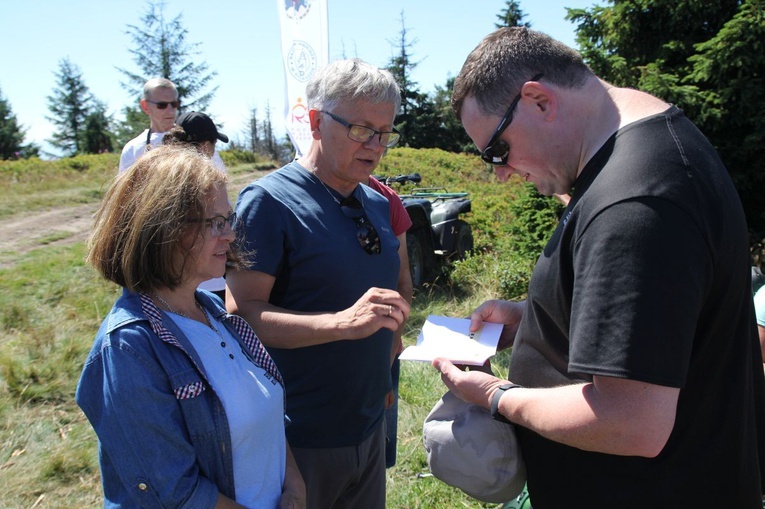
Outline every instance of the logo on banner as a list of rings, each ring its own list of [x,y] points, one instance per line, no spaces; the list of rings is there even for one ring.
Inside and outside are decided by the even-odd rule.
[[[308,12],[310,8],[311,0],[285,0],[285,13],[288,18],[298,20],[304,17]]]
[[[298,97],[296,103],[291,108],[291,123],[298,123],[309,124],[310,120],[307,109],[306,105],[302,103],[302,98]]]
[[[289,73],[297,80],[301,82],[307,82],[313,74],[317,66],[317,57],[315,52],[310,45],[302,41],[294,41],[288,52],[287,59]]]

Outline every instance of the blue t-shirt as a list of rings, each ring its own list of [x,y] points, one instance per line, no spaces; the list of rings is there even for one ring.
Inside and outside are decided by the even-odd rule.
[[[336,312],[350,307],[371,287],[396,289],[399,270],[398,242],[391,228],[388,201],[383,197],[362,184],[352,194],[362,204],[365,214],[379,235],[382,246],[380,254],[368,254],[359,243],[356,222],[342,213],[339,203],[344,197],[323,185],[320,180],[297,163],[293,162],[248,186],[240,192],[236,208],[244,233],[246,251],[252,253],[253,269],[276,277],[269,302],[289,310],[309,312]],[[382,329],[363,340],[344,340],[295,349],[267,348],[284,378],[287,394],[287,413],[293,423],[286,430],[291,446],[315,448],[357,445],[372,434],[383,418],[385,394],[391,389],[390,362],[393,331]]]

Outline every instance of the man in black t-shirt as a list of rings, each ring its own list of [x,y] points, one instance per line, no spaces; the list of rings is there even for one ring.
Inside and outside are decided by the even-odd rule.
[[[434,361],[446,385],[462,399],[492,409],[494,416],[515,423],[528,472],[528,486],[534,508],[586,508],[701,507],[716,500],[727,507],[759,508],[762,500],[761,458],[765,383],[760,365],[751,294],[747,228],[740,201],[726,170],[712,146],[679,109],[643,92],[614,87],[595,76],[576,52],[540,33],[518,27],[500,29],[484,39],[468,58],[454,84],[452,104],[466,130],[503,182],[515,173],[547,195],[571,193],[571,200],[534,270],[525,302],[488,301],[471,315],[473,330],[483,321],[505,323],[502,346],[514,345],[508,374],[514,385],[479,371],[463,372],[444,359]]]

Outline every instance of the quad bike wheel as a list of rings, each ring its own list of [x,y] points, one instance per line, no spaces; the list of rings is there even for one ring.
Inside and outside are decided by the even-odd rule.
[[[464,221],[458,220],[455,226],[455,247],[454,258],[458,260],[464,259],[469,252],[473,250],[473,240],[472,231],[470,225]]]
[[[420,287],[424,281],[424,253],[422,243],[420,237],[414,232],[408,232],[406,235],[407,247],[407,251],[409,259],[409,265],[413,287]]]

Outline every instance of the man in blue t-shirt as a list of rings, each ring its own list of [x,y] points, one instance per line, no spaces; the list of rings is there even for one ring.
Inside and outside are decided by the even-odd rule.
[[[306,88],[313,142],[306,155],[241,190],[235,210],[241,222],[245,251],[251,253],[252,266],[247,270],[227,273],[227,308],[245,318],[265,344],[283,375],[287,394],[288,440],[305,482],[308,508],[385,508],[385,437],[383,421],[386,397],[392,389],[390,372],[394,333],[409,314],[409,304],[396,290],[399,274],[399,243],[391,226],[388,201],[365,185],[387,148],[396,145],[399,135],[392,126],[400,104],[400,91],[391,74],[358,60],[339,60],[316,72]]]

